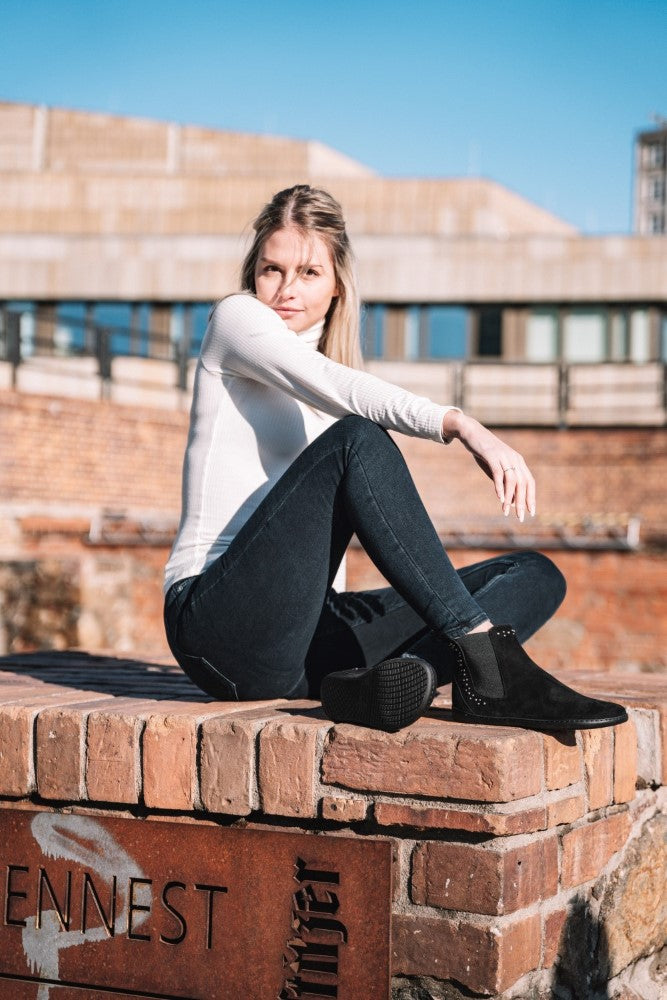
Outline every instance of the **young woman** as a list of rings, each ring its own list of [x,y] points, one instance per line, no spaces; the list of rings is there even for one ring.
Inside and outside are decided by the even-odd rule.
[[[454,715],[465,720],[549,728],[604,726],[626,720],[620,706],[583,697],[555,680],[531,661],[520,645],[555,612],[565,593],[563,577],[547,558],[532,551],[497,557],[455,572],[429,519],[401,455],[386,429],[445,443],[458,437],[492,483],[504,514],[535,514],[535,483],[523,457],[468,414],[417,396],[360,370],[359,313],[353,261],[340,206],[328,193],[301,184],[276,195],[255,221],[255,238],[242,266],[242,292],[223,299],[213,309],[197,367],[183,479],[183,512],[166,571],[165,624],[172,652],[185,671],[204,691],[220,699],[319,698],[331,719],[395,730],[413,721],[430,706],[437,684],[453,680]],[[333,585],[353,533],[392,586],[367,592],[338,592]]]

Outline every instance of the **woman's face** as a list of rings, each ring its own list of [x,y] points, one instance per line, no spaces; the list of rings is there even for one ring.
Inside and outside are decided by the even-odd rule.
[[[335,271],[328,247],[321,237],[314,233],[304,236],[296,229],[289,227],[275,231],[265,242],[255,267],[255,285],[257,298],[270,307],[284,320],[289,329],[298,334],[324,319],[337,292]]]

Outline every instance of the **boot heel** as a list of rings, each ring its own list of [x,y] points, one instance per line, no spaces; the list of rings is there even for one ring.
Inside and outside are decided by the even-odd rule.
[[[403,656],[385,660],[372,667],[334,672],[324,677],[321,687],[321,700],[324,711],[328,718],[337,723],[349,723],[390,732],[394,732],[411,724],[427,710],[434,698],[437,688],[436,672],[428,662],[415,657]]]

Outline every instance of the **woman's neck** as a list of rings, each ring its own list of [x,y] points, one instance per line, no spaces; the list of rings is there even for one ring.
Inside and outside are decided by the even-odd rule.
[[[322,335],[324,327],[324,318],[309,328],[298,333],[297,336],[305,342],[311,344],[318,345]]]

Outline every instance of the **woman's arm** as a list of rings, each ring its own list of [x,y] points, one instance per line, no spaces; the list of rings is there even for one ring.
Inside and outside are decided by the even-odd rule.
[[[239,375],[285,391],[295,398],[335,417],[353,413],[366,417],[386,428],[406,434],[443,442],[443,418],[450,408],[433,402],[365,372],[349,368],[330,359],[300,340],[298,335],[289,330],[275,312],[250,295],[240,294],[225,298],[213,310],[202,348],[201,360],[206,370],[223,375]]]
[[[522,521],[526,510],[535,514],[535,482],[522,456],[472,417],[451,406],[443,406],[363,371],[354,370],[331,360],[301,341],[270,308],[248,294],[236,294],[223,299],[213,310],[202,348],[201,361],[207,370],[218,374],[239,375],[285,391],[301,401],[336,417],[355,412],[390,430],[447,443],[456,436],[473,455],[478,464],[493,482],[505,515],[513,505]]]

